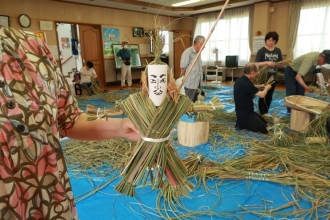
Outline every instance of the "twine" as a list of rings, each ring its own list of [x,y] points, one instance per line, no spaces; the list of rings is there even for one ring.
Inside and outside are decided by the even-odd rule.
[[[170,135],[166,136],[168,137],[158,139],[150,138],[142,136],[141,137],[144,141],[148,142],[159,143],[167,141],[170,137]]]

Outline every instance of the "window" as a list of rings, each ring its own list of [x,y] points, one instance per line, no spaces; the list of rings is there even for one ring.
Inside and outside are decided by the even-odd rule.
[[[298,28],[297,37],[293,53],[294,58],[310,52],[321,52],[325,49],[330,49],[330,29],[328,28],[330,21],[330,3],[327,3],[328,5],[313,4],[303,5],[300,14],[300,18]]]
[[[163,52],[161,53],[166,54],[170,53],[169,52],[169,32],[164,30],[162,31],[160,31],[160,33],[164,38],[165,39],[164,42]]]
[[[204,49],[201,55],[203,65],[214,65],[214,61],[221,61],[223,66],[225,64],[225,57],[228,55],[239,55],[239,65],[242,66],[246,64],[250,59],[249,36],[249,9],[247,6],[246,8],[242,7],[242,8],[225,11],[225,16],[219,20],[210,38],[206,44]],[[195,36],[200,35],[207,37],[214,24],[216,15],[213,12],[208,14],[202,15],[198,18],[197,25],[195,31]]]

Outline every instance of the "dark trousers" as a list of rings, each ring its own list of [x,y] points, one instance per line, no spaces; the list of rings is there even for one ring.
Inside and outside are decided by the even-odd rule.
[[[265,97],[263,98],[259,98],[258,105],[260,114],[263,115],[263,114],[267,114],[271,104],[273,95],[275,88],[275,84],[274,82],[271,86],[271,87],[270,91],[269,89]]]
[[[82,89],[88,90],[87,91],[90,96],[91,94],[92,96],[92,90],[91,92],[90,88],[92,84],[92,82],[87,82],[89,83],[82,83],[80,84]]]
[[[251,114],[241,116],[237,115],[236,129],[238,130],[245,129],[250,131],[264,133],[264,134],[268,133],[267,128],[267,124],[266,120],[257,113],[255,112],[254,112]]]
[[[297,74],[290,66],[287,66],[284,71],[285,78],[286,96],[295,95],[303,95],[305,94],[305,90],[298,82],[295,78]],[[290,107],[289,109],[288,107],[287,110],[290,114],[291,110]]]
[[[190,98],[192,102],[196,102],[197,101],[198,91],[197,89],[191,89],[184,87],[185,91],[185,94]]]

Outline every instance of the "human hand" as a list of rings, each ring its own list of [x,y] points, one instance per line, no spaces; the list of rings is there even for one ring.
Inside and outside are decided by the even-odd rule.
[[[260,89],[264,89],[265,85],[263,84],[259,84],[261,85],[255,85],[256,88]]]
[[[270,67],[275,67],[275,63],[270,61],[266,63],[268,64],[267,65]]]
[[[306,87],[308,88],[306,89],[309,93],[313,93],[314,92],[314,88],[310,87]]]
[[[122,118],[119,128],[120,129],[119,131],[122,137],[127,138],[133,141],[138,141],[140,137],[140,133],[139,132],[135,126],[129,118],[124,118],[123,120]]]
[[[268,83],[265,87],[266,90],[267,88],[267,91],[271,89],[271,85],[269,84]]]

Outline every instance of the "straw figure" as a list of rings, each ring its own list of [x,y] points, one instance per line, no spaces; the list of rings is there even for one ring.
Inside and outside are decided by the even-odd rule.
[[[180,94],[170,69],[165,63],[161,62],[160,57],[164,42],[164,38],[159,33],[159,29],[155,29],[154,34],[154,38],[155,60],[148,65],[142,73],[141,79],[142,87],[141,92],[132,94],[120,104],[122,108],[136,126],[142,136],[136,145],[131,158],[122,172],[123,178],[116,187],[117,191],[126,195],[131,196],[135,196],[134,187],[140,184],[145,185],[149,179],[153,188],[161,188],[166,186],[163,176],[166,176],[169,183],[175,191],[176,196],[186,195],[189,192],[185,189],[192,190],[193,186],[187,179],[188,175],[187,170],[174,148],[168,140],[173,126],[178,122],[180,117],[191,107],[192,103],[188,97]]]

